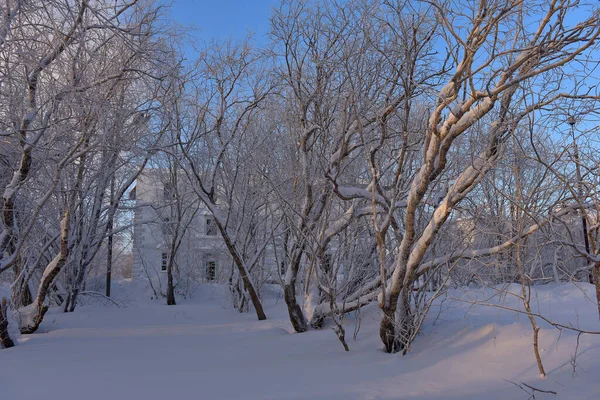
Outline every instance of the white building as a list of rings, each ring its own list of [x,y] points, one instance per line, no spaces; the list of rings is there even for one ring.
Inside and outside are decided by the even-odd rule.
[[[133,281],[149,283],[156,292],[165,292],[167,264],[172,241],[172,231],[176,225],[173,219],[173,204],[179,199],[186,209],[182,223],[189,224],[185,232],[175,260],[173,271],[177,285],[186,285],[192,283],[222,281],[227,279],[231,270],[231,259],[212,217],[203,205],[198,204],[194,194],[181,188],[177,191],[173,191],[166,172],[155,170],[148,170],[138,178],[135,186],[131,191],[130,198],[135,201],[132,277]]]

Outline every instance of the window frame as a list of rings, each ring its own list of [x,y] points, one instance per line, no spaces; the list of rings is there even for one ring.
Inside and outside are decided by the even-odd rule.
[[[161,272],[167,272],[168,266],[168,253],[166,252],[162,252],[161,255]]]
[[[210,216],[206,216],[205,219],[205,235],[208,236],[217,236],[217,228],[214,217]]]
[[[204,262],[204,277],[205,281],[210,282],[216,282],[217,280],[218,262],[215,260],[209,260]],[[210,264],[214,265],[214,271],[212,275],[212,279],[209,278],[209,272],[208,274],[209,269],[209,265],[212,265]]]

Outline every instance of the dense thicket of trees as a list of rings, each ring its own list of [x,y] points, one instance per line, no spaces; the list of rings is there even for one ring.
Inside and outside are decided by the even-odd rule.
[[[22,333],[36,331],[49,303],[73,312],[92,266],[108,266],[107,291],[109,295],[113,237],[128,228],[122,198],[147,165],[169,172],[163,175],[175,191],[166,211],[170,217],[167,303],[175,304],[173,267],[185,233],[200,205],[211,212],[234,265],[229,280],[235,306],[244,311],[251,304],[259,319],[265,319],[259,288],[267,281],[281,284],[293,328],[298,332],[320,327],[325,318],[332,317],[343,340],[342,316],[376,300],[382,312],[380,337],[387,352],[409,351],[432,301],[450,285],[521,283],[525,308],[530,311],[527,286],[551,281],[580,280],[595,283],[600,298],[600,262],[598,204],[597,64],[600,11],[597,5],[568,0],[544,1],[423,1],[353,0],[330,2],[284,0],[273,12],[268,44],[256,48],[250,39],[211,42],[185,61],[178,31],[168,27],[163,10],[150,0],[10,0],[1,5],[0,48],[0,189],[3,193],[0,244],[0,277],[13,285],[12,308],[19,313]],[[274,258],[277,271],[265,271],[266,257]]]

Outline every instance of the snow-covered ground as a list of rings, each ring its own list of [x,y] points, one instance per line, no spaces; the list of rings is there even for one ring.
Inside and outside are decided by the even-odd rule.
[[[356,318],[347,317],[347,337],[351,351],[346,353],[330,328],[293,335],[283,302],[274,298],[267,302],[268,321],[257,322],[252,314],[240,314],[229,308],[218,287],[200,288],[196,298],[171,308],[156,301],[132,301],[124,308],[92,304],[78,308],[74,313],[64,314],[55,309],[48,313],[39,333],[21,336],[19,346],[0,351],[0,399],[20,400],[225,399],[528,399],[529,395],[516,385],[524,383],[540,389],[556,391],[558,395],[536,393],[536,399],[600,399],[600,336],[581,335],[575,371],[572,364],[577,334],[565,331],[560,332],[544,323],[541,333],[542,357],[549,376],[543,380],[539,378],[531,346],[531,327],[526,316],[492,307],[476,306],[448,299],[441,303],[442,311],[437,319],[440,303],[432,309],[423,333],[407,356],[384,354],[377,332],[379,316],[376,304],[363,309],[357,341],[352,339]],[[549,317],[588,329],[600,330],[595,307],[584,295],[581,288],[593,295],[592,286],[563,285],[538,288],[536,303]],[[453,290],[448,297],[481,299],[488,295],[473,289],[467,294]],[[502,304],[517,305],[509,296]]]

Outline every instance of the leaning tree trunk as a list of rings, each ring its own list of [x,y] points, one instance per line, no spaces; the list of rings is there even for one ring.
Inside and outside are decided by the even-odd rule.
[[[9,348],[14,346],[14,342],[12,340],[9,335],[8,328],[8,306],[7,302],[5,298],[3,298],[0,304],[0,348]]]
[[[229,236],[225,228],[219,219],[215,218],[215,222],[233,259],[234,263],[237,267],[245,289],[249,295],[256,312],[258,320],[266,320],[267,318],[258,295],[250,278],[245,264],[238,252],[236,247]]]
[[[68,208],[61,221],[60,246],[60,251],[44,270],[35,301],[31,304],[25,307],[19,309],[20,325],[20,331],[24,334],[29,334],[35,332],[39,327],[48,308],[44,303],[50,287],[55,278],[66,263],[69,252],[68,240],[69,228],[69,219],[70,211]]]

